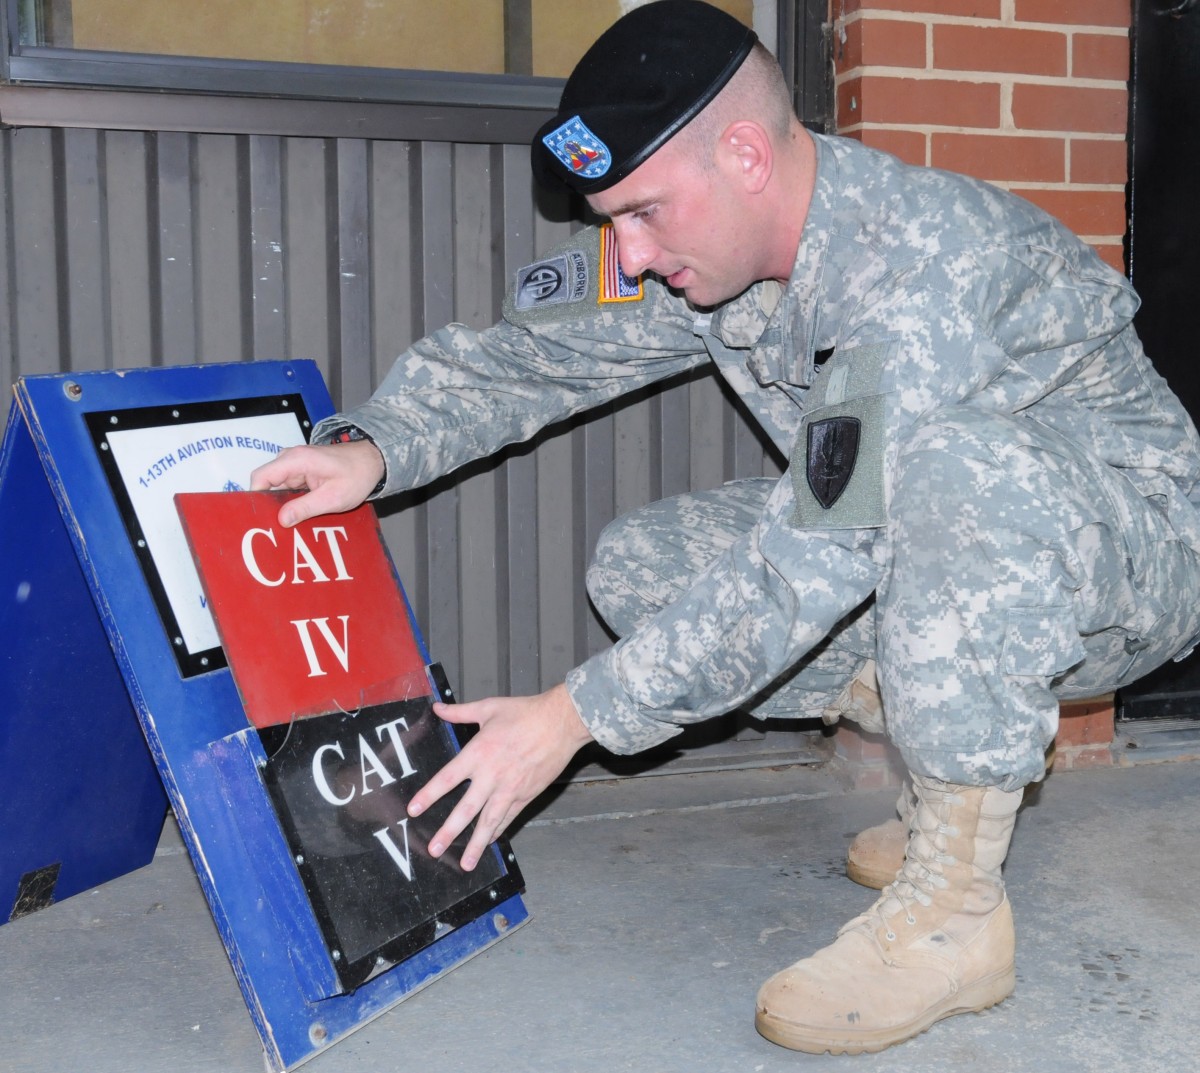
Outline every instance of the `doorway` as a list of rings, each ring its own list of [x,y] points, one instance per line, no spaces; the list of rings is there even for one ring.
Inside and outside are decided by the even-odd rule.
[[[1134,323],[1152,360],[1198,424],[1200,420],[1200,189],[1200,0],[1135,0],[1133,34],[1129,266],[1131,279],[1143,302]],[[1122,720],[1184,720],[1200,725],[1200,650],[1184,661],[1169,664],[1120,692],[1117,711]]]

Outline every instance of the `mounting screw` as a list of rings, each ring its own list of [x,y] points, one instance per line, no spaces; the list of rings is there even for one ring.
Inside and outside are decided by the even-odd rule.
[[[78,401],[81,397],[83,393],[83,389],[81,385],[73,381],[67,381],[63,386],[64,393],[71,401]]]

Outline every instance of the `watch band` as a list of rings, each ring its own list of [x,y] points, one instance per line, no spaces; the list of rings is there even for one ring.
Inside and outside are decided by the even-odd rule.
[[[337,428],[330,434],[329,443],[333,444],[365,441],[370,443],[378,448],[371,436],[360,428],[353,425],[344,425]],[[385,458],[385,472],[377,484],[368,495],[368,499],[378,495],[387,484],[386,462]]]

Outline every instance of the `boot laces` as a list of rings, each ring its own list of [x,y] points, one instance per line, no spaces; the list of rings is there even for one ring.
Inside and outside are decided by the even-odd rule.
[[[918,924],[913,910],[916,905],[928,908],[933,902],[936,892],[948,888],[950,883],[943,873],[944,867],[956,863],[956,858],[946,850],[949,838],[957,837],[959,829],[939,819],[934,823],[920,824],[915,814],[910,820],[910,837],[905,862],[895,880],[883,889],[879,898],[865,917],[875,916],[884,927],[886,940],[892,943],[897,937],[891,923],[901,908],[905,914],[905,923],[910,926]]]

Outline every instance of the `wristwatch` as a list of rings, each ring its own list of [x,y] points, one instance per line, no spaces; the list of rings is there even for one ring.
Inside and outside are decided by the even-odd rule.
[[[373,438],[359,427],[351,425],[343,425],[335,429],[330,435],[328,442],[332,444],[364,441],[369,442],[377,447]],[[373,497],[379,494],[385,486],[387,481],[386,464],[385,458],[385,471],[383,476],[369,494],[367,498]]]

